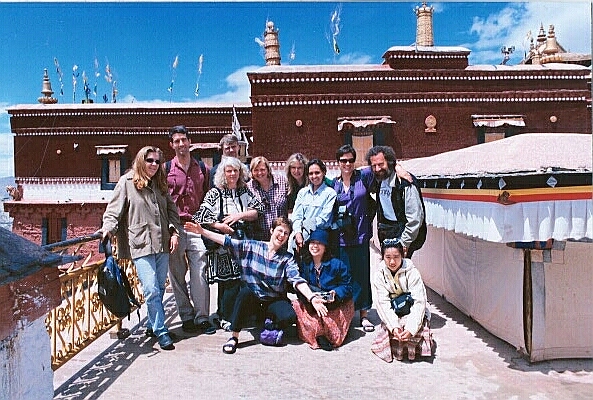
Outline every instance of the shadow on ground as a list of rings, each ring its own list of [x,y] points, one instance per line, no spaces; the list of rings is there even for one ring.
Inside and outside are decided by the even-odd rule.
[[[160,351],[156,338],[146,336],[144,327],[147,321],[144,317],[139,323],[132,328],[130,336],[124,339],[119,339],[105,349],[70,378],[54,390],[54,399],[98,399],[112,383],[122,375],[139,356],[144,355],[156,354]],[[170,331],[175,331],[172,322],[177,315],[174,300],[172,296],[165,302],[165,310],[168,317],[166,323],[170,327]],[[182,336],[177,340],[183,340]]]

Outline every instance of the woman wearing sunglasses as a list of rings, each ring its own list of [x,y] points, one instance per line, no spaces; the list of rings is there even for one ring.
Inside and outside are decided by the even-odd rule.
[[[141,149],[137,154],[130,171],[121,176],[114,190],[112,198],[107,206],[103,216],[103,226],[99,231],[103,238],[117,234],[118,254],[119,259],[132,259],[136,268],[138,277],[142,285],[144,298],[147,305],[148,314],[147,336],[156,336],[162,350],[171,350],[175,348],[165,324],[165,313],[163,305],[163,299],[169,263],[169,253],[176,251],[181,227],[177,208],[168,192],[166,175],[162,162],[164,161],[162,152],[159,148],[148,146]]]
[[[337,194],[334,215],[333,233],[337,237],[338,247],[338,256],[350,269],[354,284],[355,309],[360,312],[360,325],[366,333],[374,331],[374,326],[366,316],[372,305],[370,278],[370,254],[369,245],[372,234],[372,223],[375,211],[375,203],[368,193],[374,178],[371,168],[356,169],[356,151],[351,145],[347,144],[340,147],[336,153],[336,159],[339,163],[340,175],[334,180],[332,185]]]

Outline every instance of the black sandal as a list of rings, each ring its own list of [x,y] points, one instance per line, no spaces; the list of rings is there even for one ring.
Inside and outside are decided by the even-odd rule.
[[[373,332],[375,329],[374,325],[369,320],[367,317],[362,317],[360,323],[361,321],[361,326],[365,332]]]
[[[232,337],[231,336],[223,346],[223,352],[226,354],[231,354],[235,353],[237,348],[238,342],[238,338]]]

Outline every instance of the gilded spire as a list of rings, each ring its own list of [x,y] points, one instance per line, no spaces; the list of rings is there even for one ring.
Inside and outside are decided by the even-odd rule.
[[[42,92],[43,96],[38,98],[38,102],[44,104],[54,104],[58,102],[58,100],[57,99],[52,97],[53,91],[51,87],[51,83],[49,78],[47,69],[44,69],[44,74],[42,88],[41,94]]]
[[[536,47],[538,48],[545,43],[546,39],[546,35],[543,27],[543,23],[541,23],[540,26],[539,32],[537,38],[537,45]]]
[[[547,39],[546,37],[546,42],[545,47],[543,51],[544,54],[554,54],[559,52],[559,48],[558,44],[556,40],[554,29],[554,25],[549,25],[549,29]]]

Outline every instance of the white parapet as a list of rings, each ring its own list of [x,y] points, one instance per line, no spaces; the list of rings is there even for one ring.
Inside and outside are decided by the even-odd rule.
[[[0,342],[0,364],[4,366],[0,371],[0,397],[4,399],[31,399],[48,400],[53,398],[53,371],[51,367],[51,355],[50,339],[45,326],[45,315],[32,322],[24,321],[20,322],[14,333]]]

